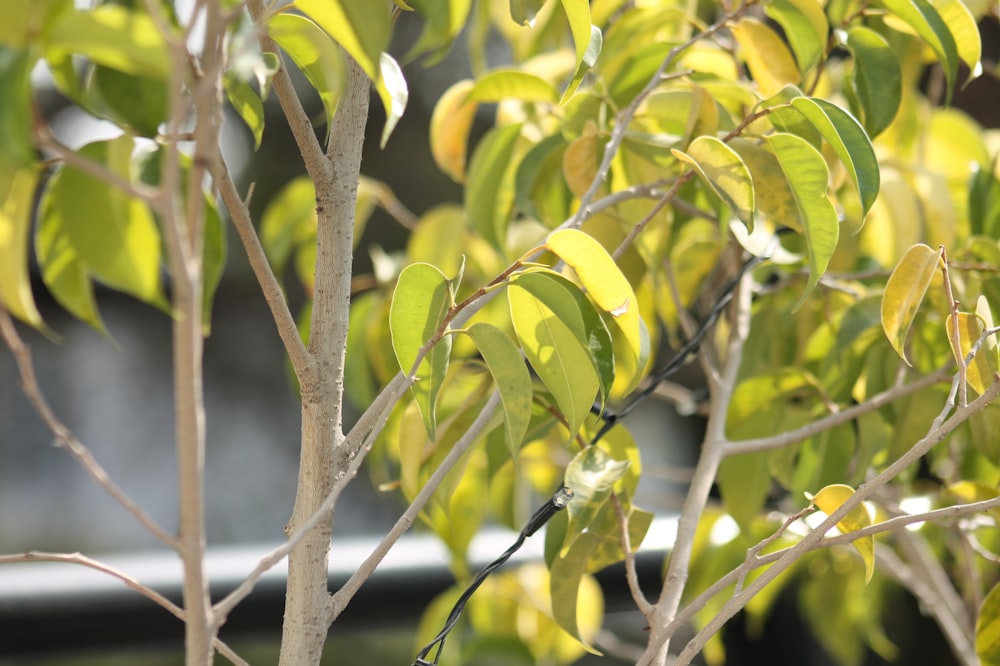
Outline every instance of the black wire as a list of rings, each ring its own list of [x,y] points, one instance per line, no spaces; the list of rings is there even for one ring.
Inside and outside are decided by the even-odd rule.
[[[769,256],[753,256],[743,264],[735,276],[724,287],[709,313],[692,336],[660,371],[652,376],[643,390],[634,394],[631,400],[618,412],[600,414],[604,423],[591,440],[591,444],[595,444],[619,422],[629,415],[640,404],[654,392],[659,384],[692,360],[704,339],[732,299],[736,289],[743,277],[748,271],[766,260]]]
[[[526,538],[531,536],[535,533],[558,512],[565,508],[574,495],[571,488],[563,486],[544,504],[535,512],[512,545],[501,555],[479,572],[476,577],[455,603],[441,631],[418,653],[413,666],[435,666],[442,655],[445,640],[457,623],[465,606],[473,594],[491,573],[504,564],[523,544]],[[432,662],[424,659],[433,649],[435,645],[439,646]]]

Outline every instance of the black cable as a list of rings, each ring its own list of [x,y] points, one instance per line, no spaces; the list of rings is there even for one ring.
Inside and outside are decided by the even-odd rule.
[[[693,359],[702,342],[732,299],[736,289],[745,274],[751,269],[766,260],[769,256],[753,256],[743,264],[735,276],[726,284],[707,316],[692,336],[660,371],[652,376],[643,390],[633,395],[631,399],[621,410],[613,414],[605,413],[600,416],[604,422],[590,442],[595,444],[620,421],[629,415],[632,411],[655,391],[657,386],[669,376],[677,371]]]
[[[457,623],[464,608],[472,595],[491,573],[504,564],[523,544],[526,538],[534,534],[557,513],[567,506],[573,496],[572,488],[563,486],[544,504],[536,511],[522,530],[513,544],[501,555],[479,572],[474,580],[455,603],[441,631],[418,653],[413,666],[435,666],[442,655],[445,640]],[[433,649],[436,644],[439,648],[432,662],[424,659]]]

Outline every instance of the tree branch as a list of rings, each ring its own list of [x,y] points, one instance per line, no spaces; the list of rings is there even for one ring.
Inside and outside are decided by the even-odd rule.
[[[104,573],[121,581],[130,589],[137,592],[172,614],[175,618],[186,622],[186,615],[184,610],[156,591],[128,574],[107,564],[79,553],[60,553],[31,551],[26,553],[0,555],[0,565],[4,564],[24,562],[54,562],[80,565]],[[238,666],[250,666],[231,648],[216,637],[212,642],[214,648],[222,655]]]
[[[13,355],[20,376],[23,392],[44,424],[56,439],[81,465],[94,481],[156,538],[170,548],[176,548],[177,540],[141,509],[110,477],[106,471],[97,461],[90,450],[76,438],[67,426],[58,419],[42,392],[37,380],[30,349],[21,338],[9,313],[0,304],[0,336]]]

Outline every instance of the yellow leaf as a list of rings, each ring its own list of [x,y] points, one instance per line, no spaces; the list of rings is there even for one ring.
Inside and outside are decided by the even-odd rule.
[[[988,326],[981,316],[975,313],[958,313],[957,319],[959,348],[955,348],[954,329],[956,319],[950,313],[947,318],[946,329],[950,345],[957,362],[960,363],[967,358],[973,347]],[[991,367],[990,356],[984,343],[966,368],[966,382],[977,394],[982,395],[993,382],[993,376],[995,369],[995,361]]]
[[[904,348],[906,338],[915,316],[941,258],[941,249],[935,250],[926,245],[917,244],[910,247],[894,269],[886,285],[882,300],[881,311],[883,329],[890,342],[901,358],[909,364]]]
[[[439,168],[456,182],[464,184],[466,167],[468,137],[478,106],[477,102],[470,102],[466,99],[474,84],[473,80],[465,79],[454,83],[440,98],[433,112],[430,124],[430,145],[433,158]]]
[[[833,484],[825,487],[812,496],[806,493],[806,497],[822,511],[828,515],[832,514],[853,496],[854,490],[849,486],[841,484]],[[835,525],[843,533],[848,534],[872,525],[871,515],[863,504],[857,506]],[[857,539],[852,542],[864,561],[866,570],[866,585],[870,580],[874,570],[874,538],[871,534]]]
[[[762,22],[754,19],[744,18],[732,27],[732,32],[740,46],[743,58],[762,96],[769,97],[777,93],[787,85],[797,85],[801,78],[798,68],[790,51],[775,31]]]
[[[577,197],[582,196],[589,188],[597,173],[600,160],[600,148],[598,138],[595,133],[587,132],[568,145],[563,154],[563,173],[570,191]]]

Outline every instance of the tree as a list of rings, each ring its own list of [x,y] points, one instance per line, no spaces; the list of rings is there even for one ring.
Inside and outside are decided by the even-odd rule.
[[[799,577],[803,611],[822,643],[843,663],[858,663],[865,645],[892,653],[880,627],[886,589],[899,584],[926,604],[961,663],[998,663],[997,492],[995,303],[1000,296],[1000,187],[995,138],[948,104],[956,88],[982,72],[978,20],[996,21],[996,5],[950,0],[710,3],[462,0],[374,2],[300,0],[290,7],[267,6],[260,0],[201,0],[183,8],[158,0],[115,0],[80,9],[68,0],[11,0],[0,33],[0,334],[17,359],[22,385],[43,420],[90,474],[184,562],[183,610],[146,588],[139,590],[184,620],[187,664],[207,664],[215,651],[243,663],[218,637],[219,627],[267,569],[290,557],[280,663],[317,664],[327,630],[398,538],[419,518],[448,544],[458,580],[467,584],[466,547],[488,516],[517,528],[527,520],[526,502],[565,487],[523,532],[547,520],[545,566],[494,574],[469,600],[472,627],[497,641],[450,641],[443,659],[473,663],[503,643],[536,663],[568,663],[589,648],[600,622],[600,594],[589,574],[624,560],[630,590],[651,631],[639,664],[688,663],[698,654],[720,659],[717,631],[737,612],[765,616],[780,587]],[[232,595],[212,603],[204,575],[202,343],[226,252],[220,202],[237,233],[281,336],[302,400],[301,476],[286,539]],[[72,314],[100,329],[94,281],[168,311],[173,318],[180,523],[175,536],[121,492],[47,404],[12,318],[44,330],[29,284],[32,250],[47,290]],[[403,59],[440,60],[465,27],[477,76],[455,83],[439,100],[429,130],[431,151],[439,167],[465,188],[463,204],[444,203],[417,218],[404,255],[386,261],[371,289],[352,294],[353,246],[373,206],[399,207],[385,185],[359,175],[371,85],[386,111],[384,149],[407,103],[406,80],[387,46],[396,20],[423,21],[423,34]],[[648,598],[636,579],[634,553],[654,517],[632,502],[642,465],[626,417],[681,365],[695,358],[706,378],[706,431],[657,597]],[[282,189],[256,225],[219,148],[226,99],[260,141],[268,91],[279,99],[309,176]],[[338,497],[367,459],[374,478],[399,490],[408,507],[378,549],[342,590],[326,590],[331,528]],[[121,128],[122,136],[72,150],[57,141],[34,109],[30,75],[41,62],[70,101]],[[288,77],[296,66],[321,96],[325,127],[319,138]],[[300,331],[280,279],[291,262],[311,297]],[[456,589],[427,610],[425,640],[457,620]],[[496,122],[467,158],[471,122],[486,104],[496,104]],[[509,48],[510,66],[487,70],[483,55],[491,38]],[[31,553],[6,556],[4,561],[49,558],[101,566],[80,556]],[[346,399],[365,410],[345,432]],[[692,622],[697,632],[684,646],[671,641]]]

